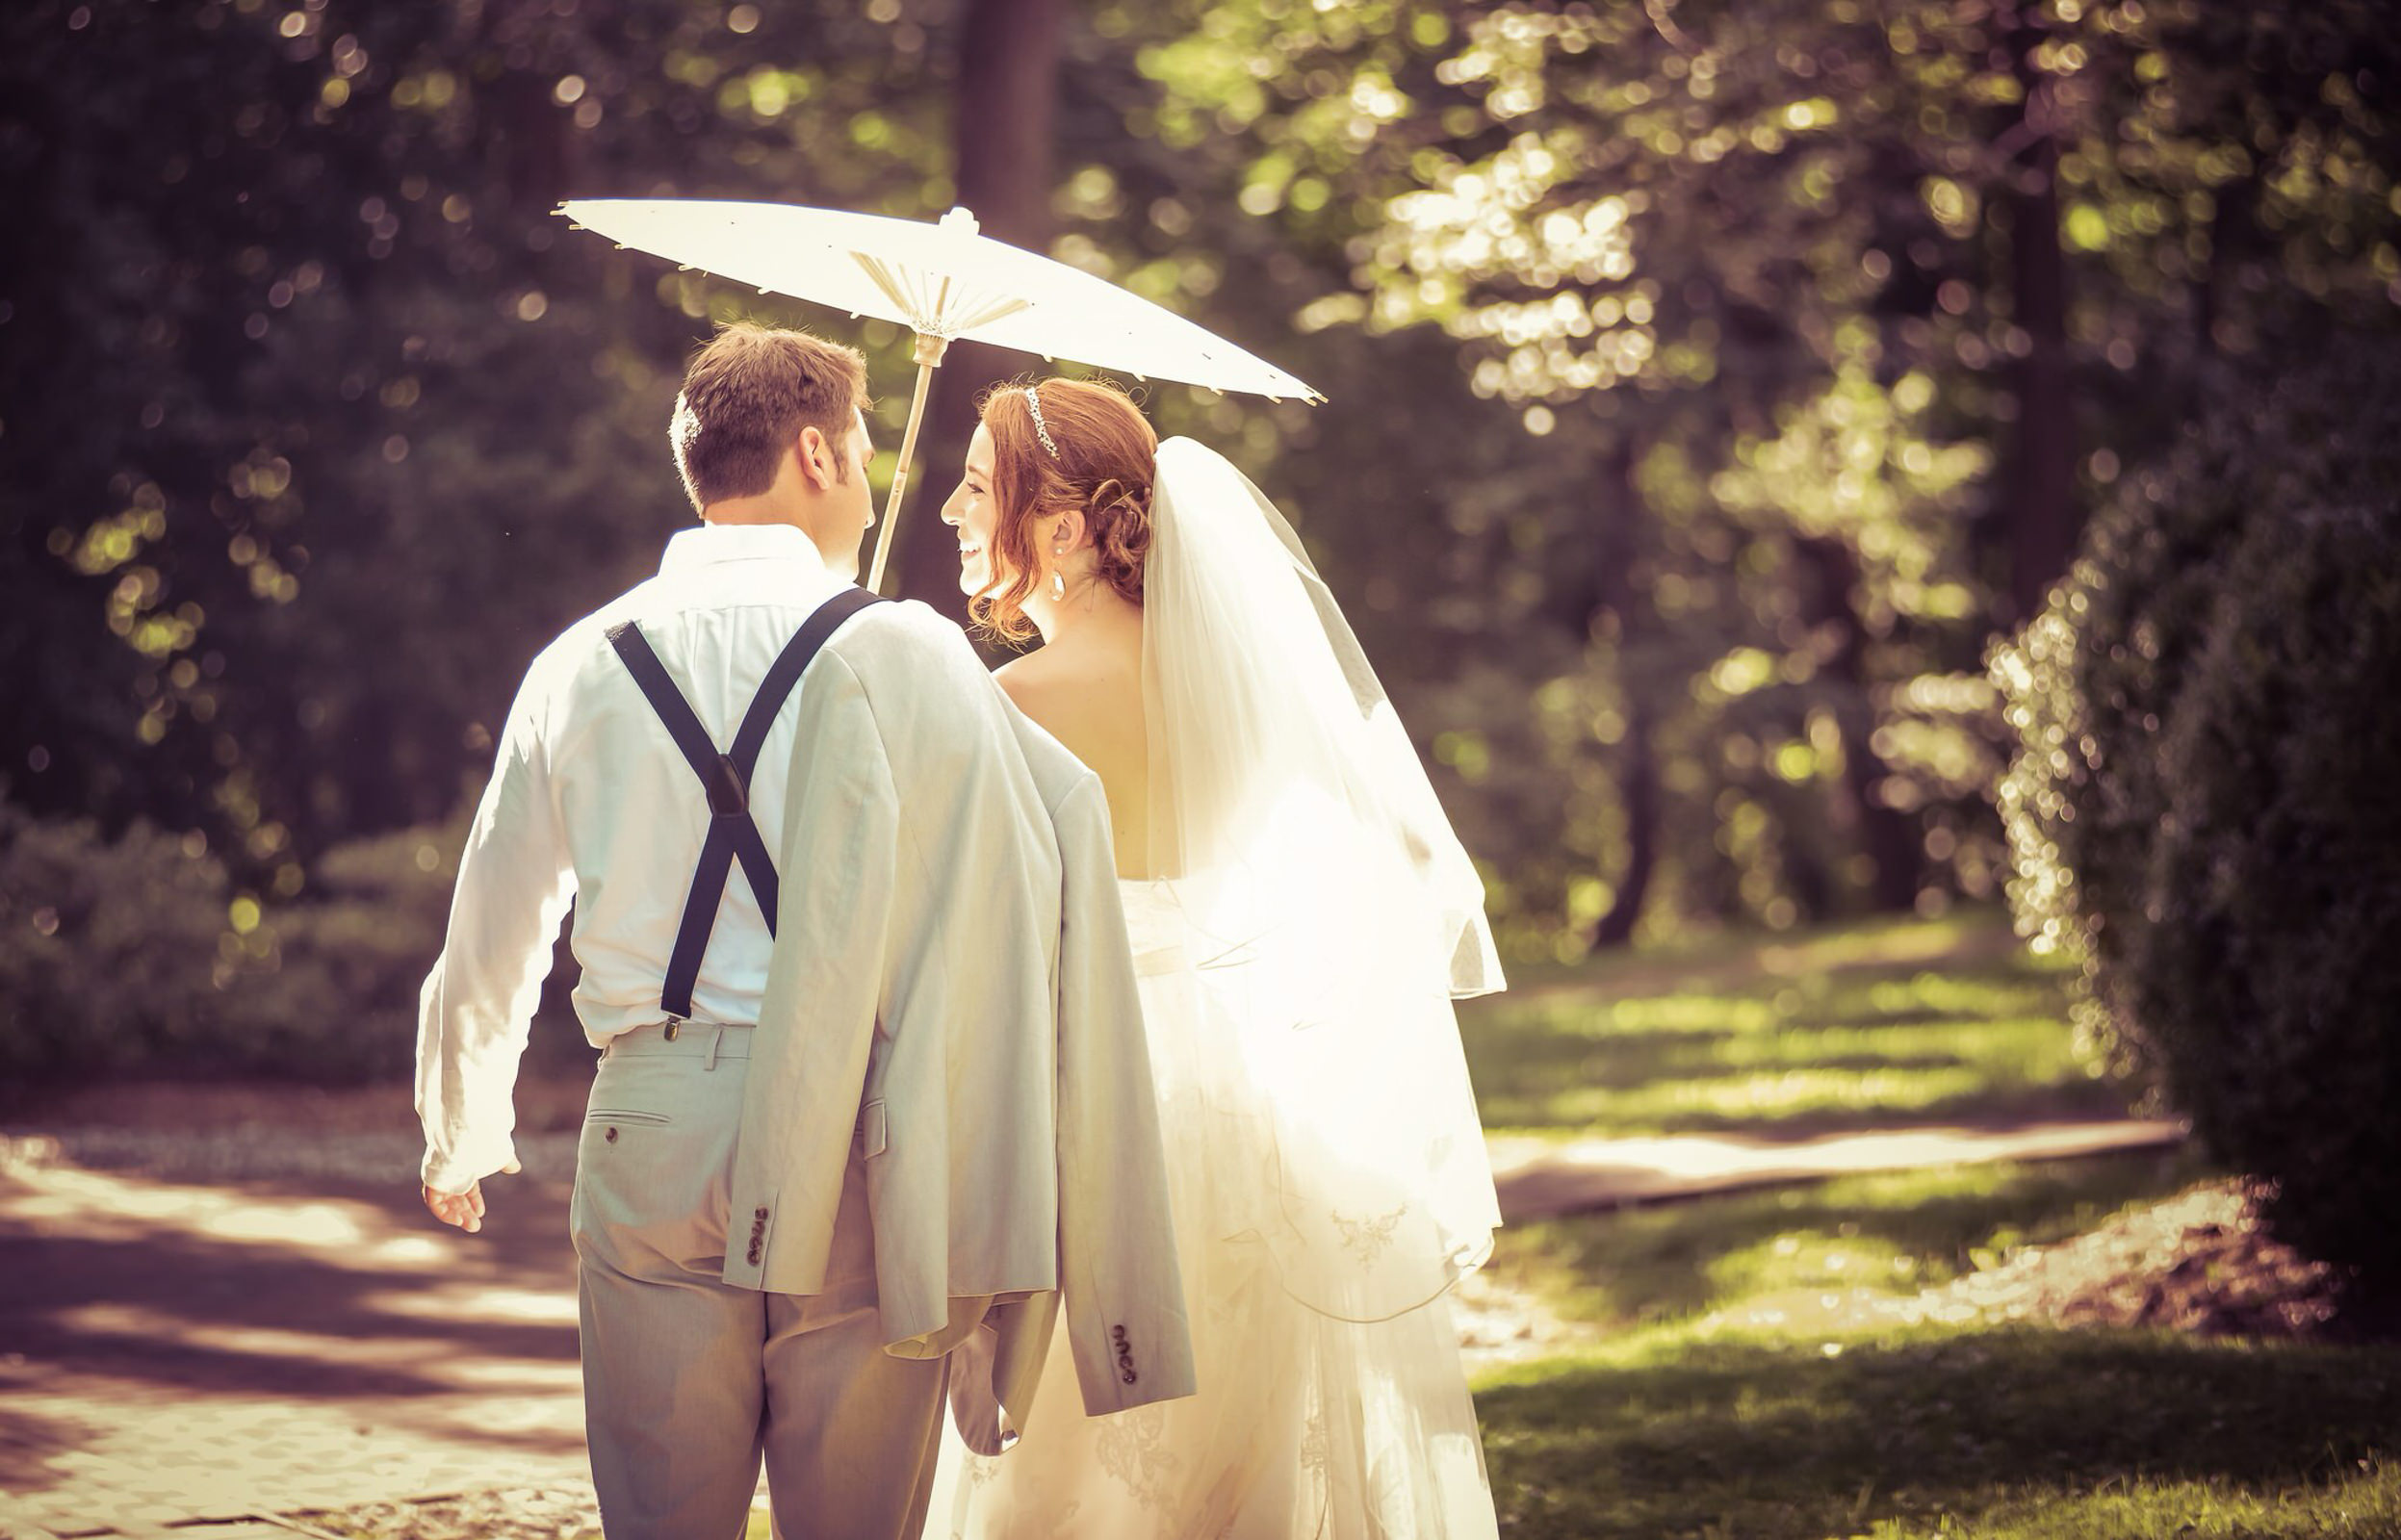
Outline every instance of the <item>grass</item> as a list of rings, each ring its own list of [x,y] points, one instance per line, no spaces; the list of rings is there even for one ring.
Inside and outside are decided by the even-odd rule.
[[[2075,1236],[2129,1204],[2169,1196],[2201,1174],[2189,1155],[1962,1168],[1880,1175],[1509,1229],[1492,1268],[1542,1296],[1556,1313],[1603,1328],[1599,1347],[1487,1374],[1477,1391],[1504,1533],[1527,1540],[1751,1537],[1762,1540],[1965,1535],[2019,1540],[2096,1536],[2395,1536],[2401,1525],[2401,1347],[2340,1348],[2206,1341],[2165,1333],[1923,1324],[1888,1306],[2027,1245]]]
[[[1961,1536],[2005,1540],[2401,1536],[2401,1349],[2207,1341],[2166,1333],[1931,1323],[1893,1308],[1917,1293],[2036,1245],[2078,1235],[2128,1205],[2166,1198],[2207,1174],[2189,1154],[1895,1172],[1507,1229],[1490,1268],[1596,1335],[1592,1348],[1490,1373],[1477,1393],[1503,1533],[1516,1540],[1809,1540]],[[2061,977],[2022,956],[1997,918],[1895,924],[1763,944],[1725,939],[1679,956],[1617,959],[1540,975],[1466,1017],[1470,1056],[1491,1126],[1559,1135],[1735,1129],[1791,1135],[1941,1118],[1975,1121],[2111,1114],[2124,1103],[2077,1060],[2063,1017]]]
[[[1936,920],[1911,920],[1769,941],[1717,938],[1679,954],[1606,957],[1571,969],[1535,969],[1510,992],[1462,1008],[1462,1032],[1488,1130],[1555,1136],[1737,1131],[1788,1137],[1933,1121],[1988,1124],[2115,1116],[2127,1098],[2078,1056],[2066,1021],[2065,974],[2029,957],[1998,913],[1981,912]]]
[[[2401,1531],[2401,1467],[2388,1460],[2401,1414],[2401,1352],[2215,1343],[2160,1334],[1920,1328],[1848,1337],[1731,1332],[1645,1332],[1588,1356],[1520,1367],[1486,1380],[1478,1400],[1505,1533],[1530,1540],[1742,1536],[1768,1540],[1820,1540],[1823,1536],[2287,1534],[2388,1536]]]
[[[2202,1173],[2189,1156],[2175,1154],[2023,1165],[2006,1163],[1881,1174],[1508,1227],[1488,1266],[1496,1276],[1535,1291],[1562,1317],[1616,1331],[1761,1307],[1762,1301],[1837,1294],[1839,1311],[1853,1312],[1867,1296],[1904,1296],[2001,1260],[2016,1246],[2064,1241],[2132,1203],[2170,1195]]]

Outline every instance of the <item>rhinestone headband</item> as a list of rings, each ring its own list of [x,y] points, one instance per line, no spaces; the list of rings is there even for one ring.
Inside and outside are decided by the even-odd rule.
[[[1047,429],[1042,413],[1036,389],[1028,386],[1021,393],[1027,400],[1033,423],[1039,439],[1046,451],[1055,462],[1059,457],[1059,450]]]

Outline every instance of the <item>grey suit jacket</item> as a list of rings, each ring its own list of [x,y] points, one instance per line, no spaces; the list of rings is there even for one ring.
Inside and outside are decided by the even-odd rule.
[[[874,605],[838,631],[802,679],[780,871],[777,943],[756,1035],[733,1176],[726,1282],[800,1295],[821,1290],[843,1168],[856,1140],[865,1156],[887,1350],[918,1357],[969,1346],[964,1381],[990,1388],[991,1407],[972,1390],[957,1405],[970,1447],[1003,1448],[1021,1422],[1062,1296],[1085,1407],[1095,1416],[1193,1393],[1194,1375],[1147,1044],[1116,880],[1105,800],[1097,777],[1010,705],[956,628],[918,604]]]

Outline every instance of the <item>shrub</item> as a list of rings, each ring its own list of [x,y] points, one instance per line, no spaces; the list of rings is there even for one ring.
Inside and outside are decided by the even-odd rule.
[[[0,800],[0,1079],[14,1087],[110,1073],[239,1073],[325,1083],[405,1076],[413,1056],[418,988],[440,947],[464,822],[365,839],[326,853],[306,900],[266,908],[234,891],[222,864],[176,836],[139,824],[113,840],[86,822],[44,822]],[[536,1036],[548,1065],[582,1057],[582,1040],[570,1022],[552,1020]]]
[[[2223,397],[2169,465],[2096,522],[2084,557],[2034,625],[1994,659],[2022,745],[2000,792],[2020,869],[2011,890],[2025,930],[2085,952],[2093,984],[2091,1015],[2186,1116],[2212,1155],[2267,1182],[2269,1220],[2297,1247],[2360,1269],[2371,1294],[2401,1294],[2401,1122],[2389,1111],[2401,1094],[2401,718],[2391,695],[2401,677],[2401,368],[2388,350],[2353,344],[2264,393]]]
[[[2243,498],[2207,494],[2234,484],[2241,451],[2235,437],[2214,423],[2189,431],[2163,467],[2130,479],[2088,525],[2080,554],[2038,616],[1994,653],[1990,667],[2019,744],[1998,783],[1996,797],[2012,860],[2006,890],[2020,931],[2040,953],[2063,952],[2084,965],[2075,1017],[2085,1046],[2124,1076],[2156,1079],[2160,1065],[2119,993],[2125,943],[2143,919],[2141,882],[2154,831],[2165,815],[2167,794],[2156,753],[2161,727],[2202,644],[2224,559],[2239,537],[2248,506]],[[2221,420],[2239,411],[2231,401],[2210,416]]]
[[[116,840],[104,839],[90,822],[46,823],[0,801],[0,1074],[16,1083],[73,1072],[124,1069],[170,1049],[212,1040],[221,1028],[219,981],[231,982],[245,941],[231,926],[227,878],[220,864],[201,852],[188,852],[178,837],[139,824]]]

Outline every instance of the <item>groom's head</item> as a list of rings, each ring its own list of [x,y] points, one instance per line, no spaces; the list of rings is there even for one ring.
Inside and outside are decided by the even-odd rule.
[[[687,371],[671,425],[671,442],[688,496],[703,518],[713,523],[787,523],[803,528],[837,570],[855,574],[858,542],[874,514],[865,473],[871,449],[865,424],[865,372],[858,351],[802,332],[737,323],[725,327],[697,353]]]

